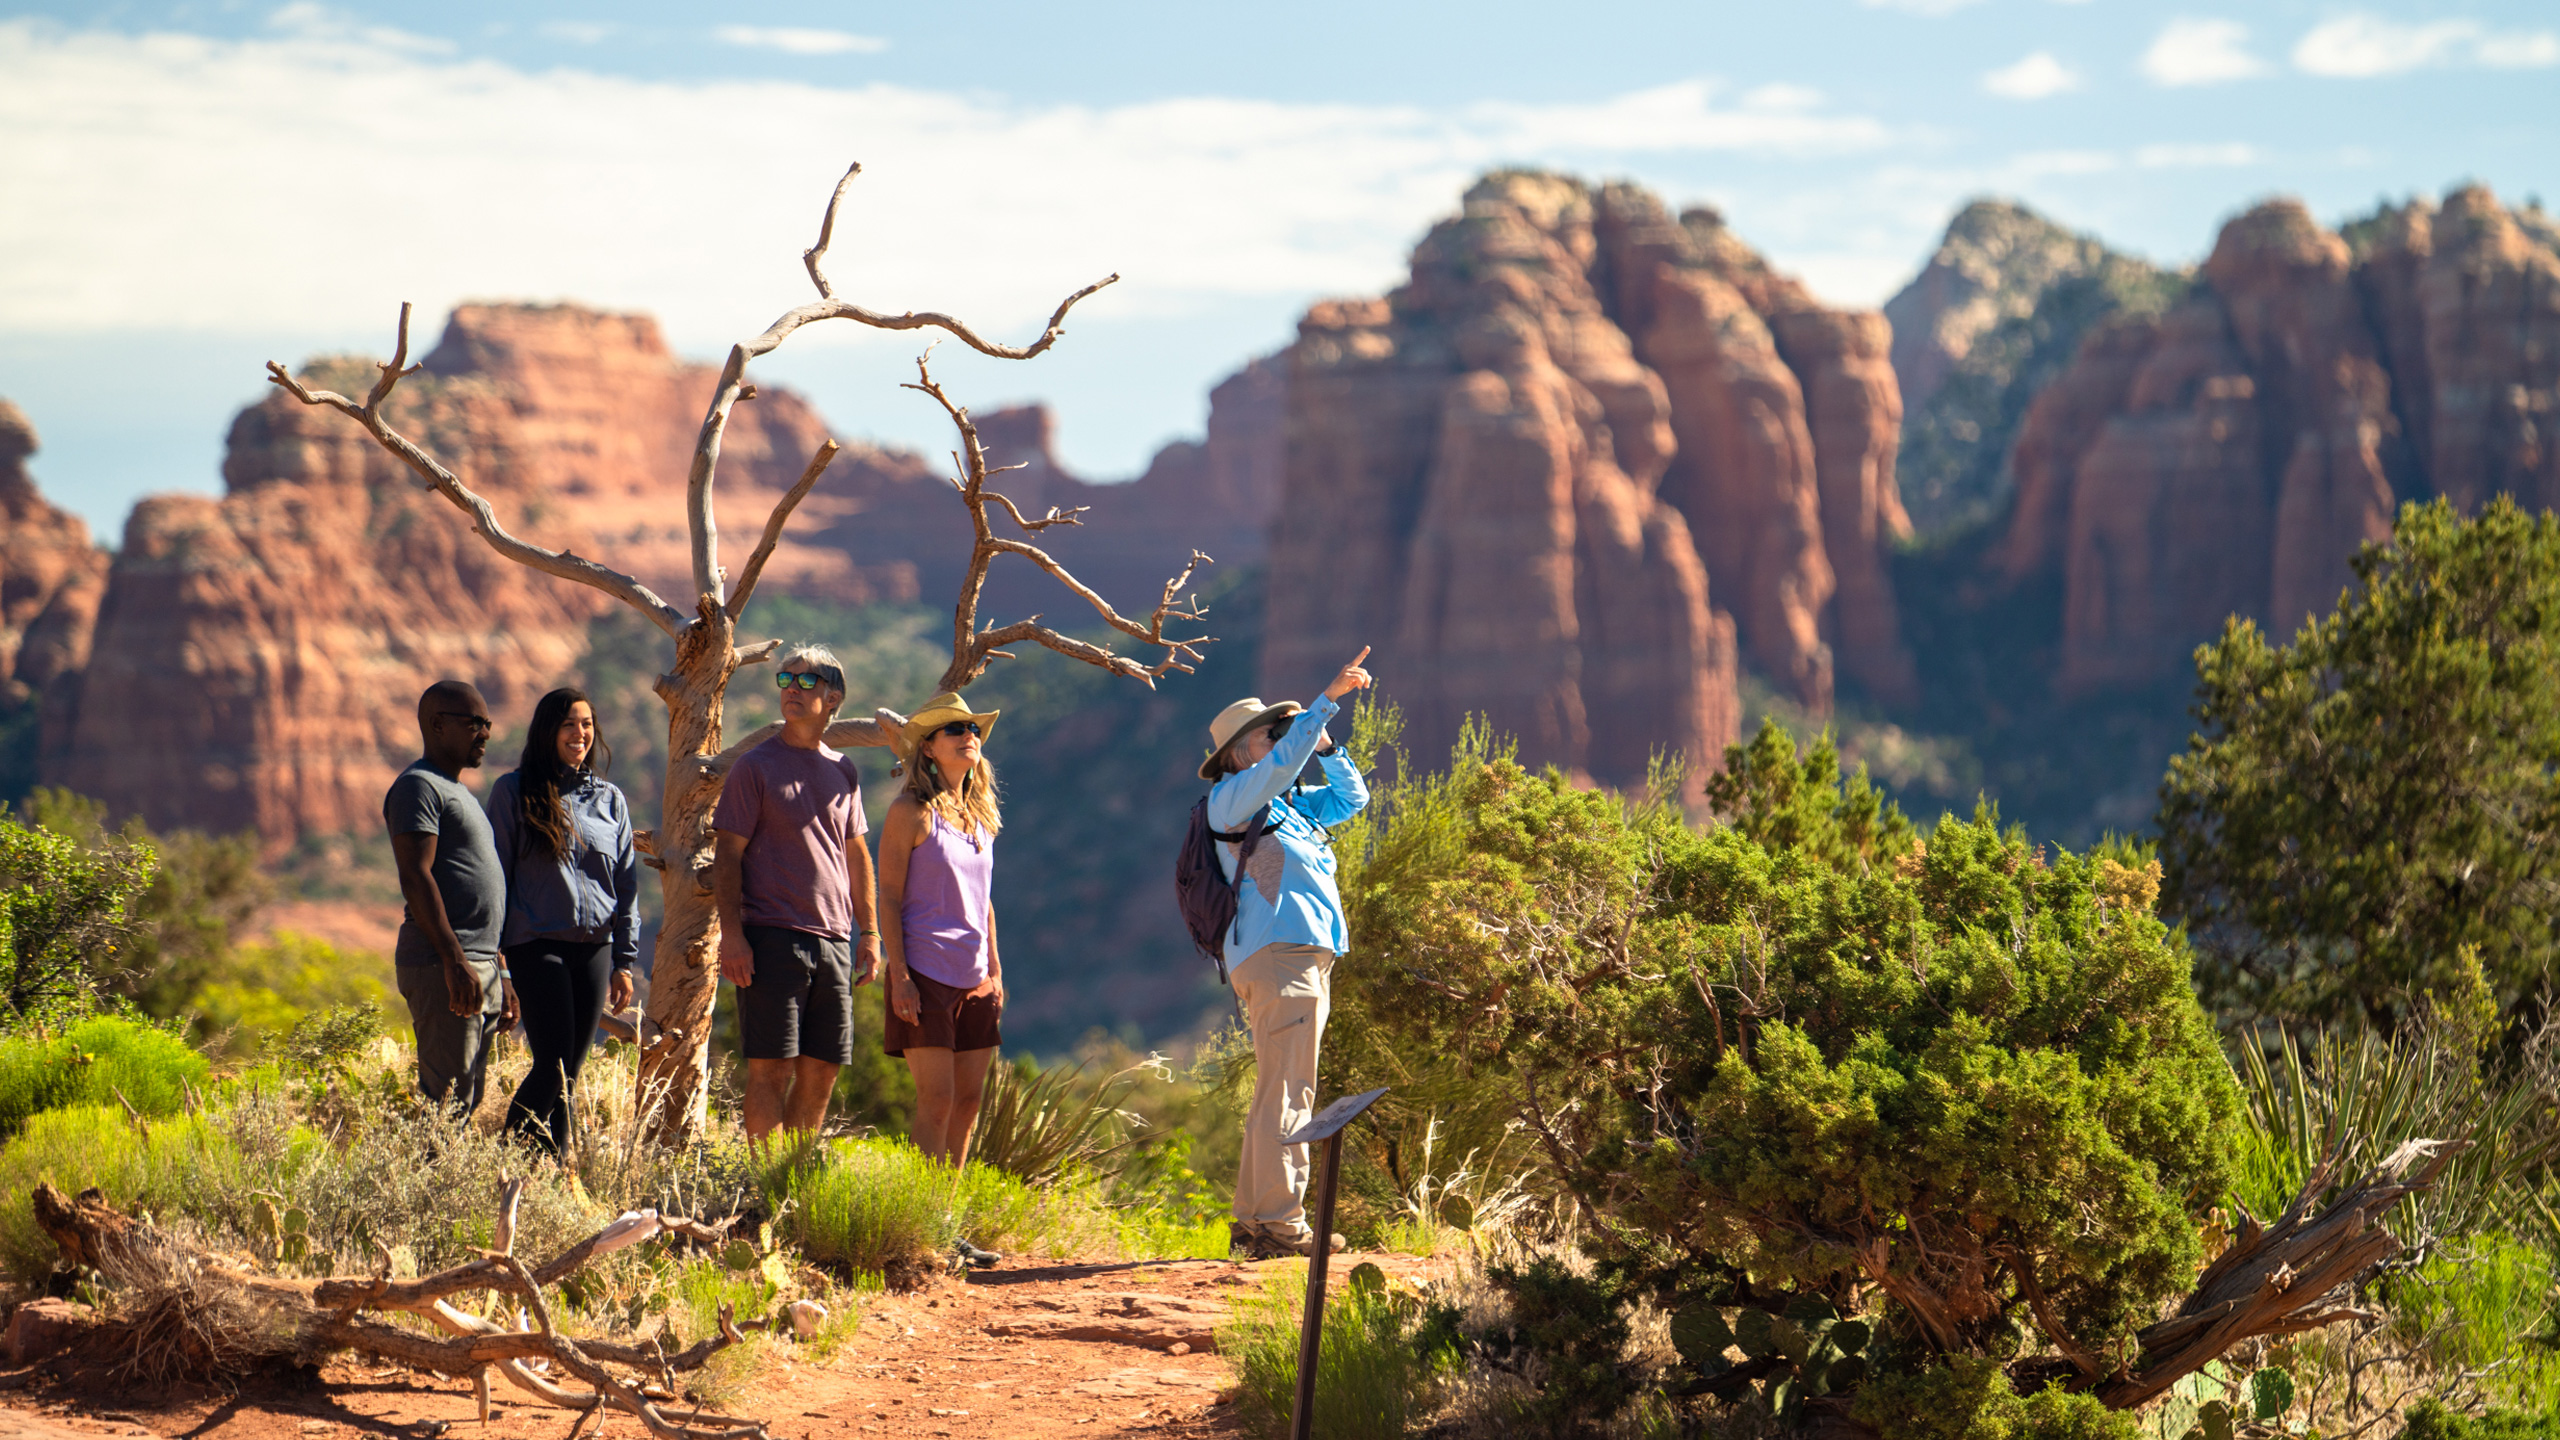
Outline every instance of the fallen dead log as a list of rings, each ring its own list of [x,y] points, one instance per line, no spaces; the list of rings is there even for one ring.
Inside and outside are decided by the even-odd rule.
[[[726,1237],[718,1227],[644,1211],[626,1215],[539,1266],[528,1266],[511,1254],[517,1184],[501,1196],[497,1248],[466,1264],[412,1280],[391,1280],[388,1264],[370,1278],[335,1277],[315,1282],[276,1278],[230,1266],[114,1208],[96,1188],[71,1198],[49,1183],[38,1183],[30,1198],[36,1220],[55,1240],[67,1263],[118,1279],[160,1278],[179,1268],[202,1286],[231,1288],[270,1306],[287,1318],[305,1355],[347,1350],[412,1368],[475,1378],[485,1420],[491,1371],[548,1403],[580,1412],[570,1437],[607,1406],[633,1415],[659,1440],[770,1440],[762,1422],[687,1410],[680,1421],[607,1367],[614,1364],[652,1376],[672,1392],[674,1375],[694,1371],[745,1336],[728,1305],[721,1306],[719,1334],[677,1353],[593,1339],[575,1340],[555,1330],[544,1290],[611,1251],[668,1233],[716,1243]],[[446,1298],[476,1291],[508,1293],[522,1302],[534,1328],[510,1330],[451,1306]],[[365,1312],[420,1314],[446,1333],[443,1339],[368,1316]],[[529,1367],[537,1360],[589,1387],[584,1390],[553,1382]]]
[[[2240,1210],[2241,1226],[2231,1245],[2200,1274],[2195,1288],[2175,1314],[2137,1333],[2136,1367],[2093,1392],[2110,1408],[2129,1409],[2143,1404],[2245,1340],[2304,1332],[2372,1314],[2353,1305],[2353,1288],[2403,1247],[2380,1220],[2398,1200],[2429,1187],[2470,1141],[2416,1139],[2403,1143],[2338,1198],[2312,1215],[2312,1207],[2333,1178],[2344,1148],[2342,1141],[2318,1166],[2289,1208],[2269,1227]]]

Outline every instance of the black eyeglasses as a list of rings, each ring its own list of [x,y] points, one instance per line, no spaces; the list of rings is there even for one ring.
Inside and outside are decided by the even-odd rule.
[[[973,720],[962,720],[945,723],[933,733],[940,736],[983,735],[980,724]]]
[[[787,690],[796,687],[805,690],[814,690],[823,686],[833,689],[843,689],[841,673],[830,666],[816,670],[797,672],[779,671],[776,676],[778,689]]]
[[[484,716],[475,716],[462,712],[433,712],[442,719],[463,721],[475,734],[487,734],[493,731],[493,720]]]

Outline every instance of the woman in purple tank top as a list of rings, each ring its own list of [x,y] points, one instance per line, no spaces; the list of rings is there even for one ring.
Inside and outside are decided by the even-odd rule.
[[[985,1078],[999,1046],[1004,987],[991,899],[992,852],[1000,824],[994,774],[982,751],[998,713],[972,713],[955,692],[935,695],[898,737],[906,778],[882,825],[878,879],[882,929],[888,1004],[885,1049],[905,1058],[917,1086],[913,1142],[928,1155],[961,1165],[984,1094]]]

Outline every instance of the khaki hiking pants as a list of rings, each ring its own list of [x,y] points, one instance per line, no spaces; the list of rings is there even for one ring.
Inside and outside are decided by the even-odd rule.
[[[1303,1202],[1311,1173],[1309,1145],[1282,1146],[1280,1137],[1303,1126],[1314,1114],[1320,1041],[1330,1008],[1330,977],[1337,955],[1323,946],[1276,943],[1259,948],[1234,968],[1230,978],[1250,1027],[1256,1059],[1255,1090],[1245,1124],[1233,1214],[1238,1225],[1280,1237],[1301,1238],[1311,1233]]]

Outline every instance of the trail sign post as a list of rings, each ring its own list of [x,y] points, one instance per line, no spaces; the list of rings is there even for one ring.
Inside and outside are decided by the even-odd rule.
[[[1314,1242],[1309,1266],[1295,1400],[1290,1440],[1310,1440],[1312,1434],[1315,1388],[1338,1181],[1342,1130],[1388,1092],[1383,1087],[1334,1101],[1297,1130],[1281,1138],[1284,1145],[1322,1142],[1324,1159],[1313,1228]]]

